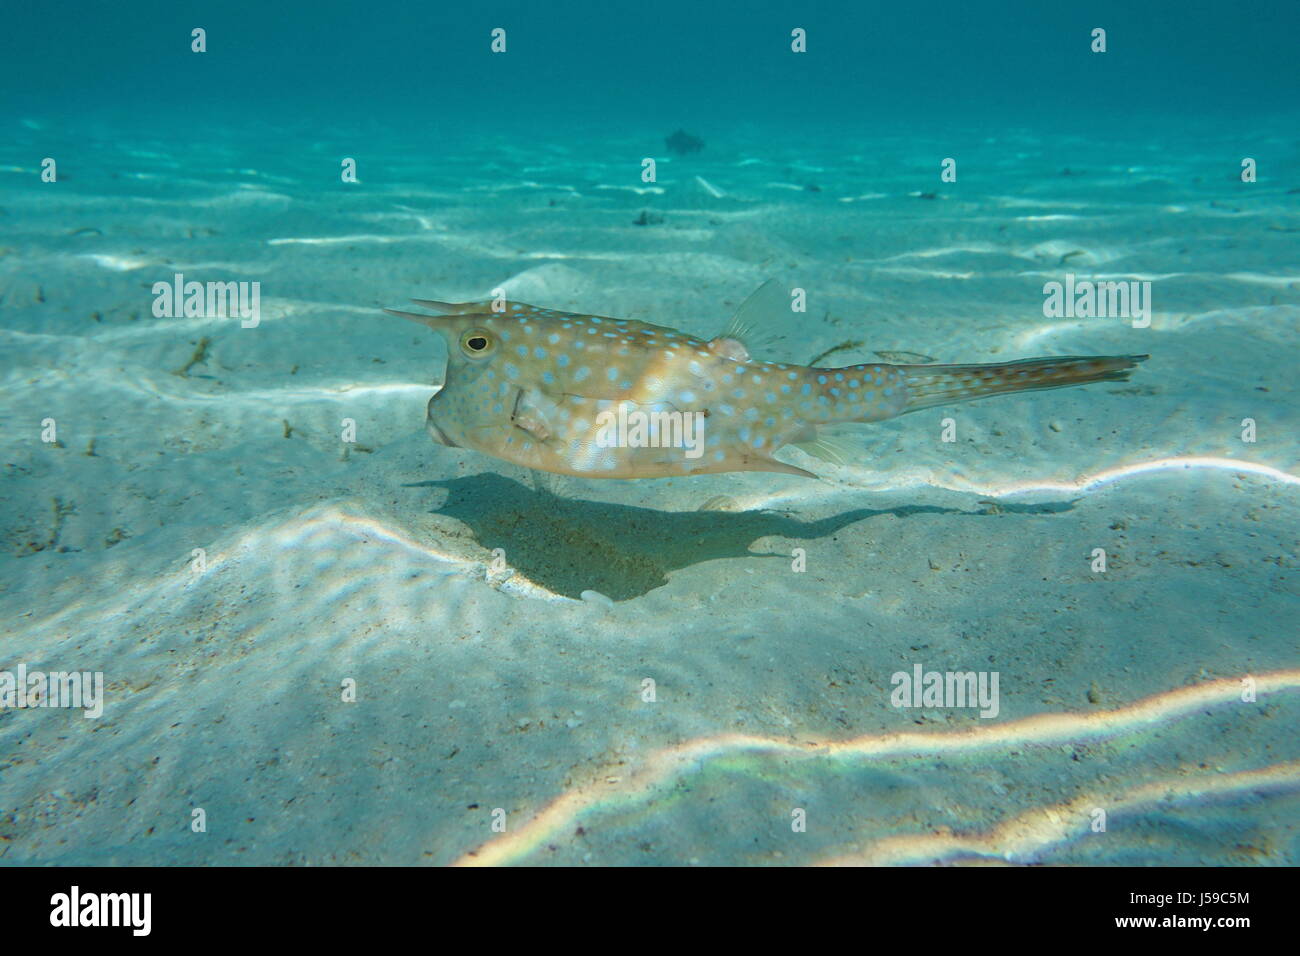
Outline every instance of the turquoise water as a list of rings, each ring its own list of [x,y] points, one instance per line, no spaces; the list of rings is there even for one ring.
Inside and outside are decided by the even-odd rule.
[[[0,52],[0,371],[5,471],[0,487],[0,862],[116,864],[846,864],[1018,863],[1294,865],[1298,860],[1297,432],[1294,359],[1300,340],[1300,160],[1294,11],[1207,4],[1095,5],[1077,17],[1012,3],[885,11],[856,6],[612,9],[605,3],[436,10],[319,5],[269,16],[252,4],[202,16],[153,3],[60,16],[14,12]],[[759,472],[617,481],[551,476],[428,437],[424,406],[443,383],[446,349],[430,331],[383,314],[413,298],[512,301],[665,325],[709,339],[765,280],[804,294],[805,311],[762,315],[752,343],[756,358],[796,364],[989,363],[1048,355],[1150,355],[1129,381],[985,399],[837,430],[838,460],[781,452],[818,479]],[[1135,283],[1148,307],[1118,315],[1050,314],[1047,288],[1064,283]],[[258,296],[247,317],[165,310],[177,274],[186,282],[247,284]],[[87,675],[74,706],[18,707],[18,669]],[[704,143],[685,155],[665,143],[680,128]],[[190,51],[193,27],[206,29],[207,53]],[[807,53],[790,51],[793,28],[807,30]]]

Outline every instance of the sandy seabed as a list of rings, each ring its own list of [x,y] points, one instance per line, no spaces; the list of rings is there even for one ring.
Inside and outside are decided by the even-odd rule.
[[[0,152],[0,384],[4,398],[0,666],[104,672],[105,711],[0,709],[0,863],[963,863],[1300,863],[1300,662],[1296,589],[1300,180],[1238,181],[1235,154],[1218,143],[1179,151],[972,132],[963,142],[958,183],[937,180],[951,143],[884,138],[822,147],[764,149],[741,132],[693,157],[660,157],[658,183],[640,181],[640,158],[663,150],[656,138],[521,148],[500,137],[429,149],[333,144],[270,157],[246,145],[71,138],[32,122]],[[784,452],[822,481],[768,473],[614,482],[551,478],[428,440],[422,418],[444,360],[435,335],[378,312],[414,296],[468,301],[503,287],[512,299],[715,334],[748,293],[770,276],[808,290],[808,313],[764,332],[763,359],[848,365],[901,349],[952,362],[1004,361],[1033,355],[1150,353],[1132,381],[986,400],[844,431],[860,453],[843,466]],[[1152,282],[1151,327],[1115,318],[1045,319],[1042,285],[1066,276]],[[186,279],[261,282],[261,321],[154,317],[152,285]],[[999,711],[891,705],[892,674],[924,670],[998,673]],[[1295,170],[1295,144],[1261,136],[1258,153]],[[41,184],[35,156],[61,156],[59,183]],[[338,183],[339,156],[356,155],[361,182]],[[957,441],[940,441],[942,419],[955,420]]]

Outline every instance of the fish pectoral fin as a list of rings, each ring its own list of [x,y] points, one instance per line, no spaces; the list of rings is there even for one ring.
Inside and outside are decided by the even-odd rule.
[[[747,362],[750,358],[748,351],[743,343],[739,339],[728,337],[717,337],[707,343],[708,350],[717,356],[739,362]]]
[[[538,391],[521,389],[517,394],[511,417],[512,424],[530,433],[540,442],[546,441],[555,431],[555,425],[558,420],[558,405],[552,398]]]

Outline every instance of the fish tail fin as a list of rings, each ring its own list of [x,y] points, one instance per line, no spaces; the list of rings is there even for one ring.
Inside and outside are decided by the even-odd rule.
[[[1144,355],[1120,356],[1070,356],[1035,358],[1006,363],[959,365],[899,366],[906,384],[908,398],[904,412],[965,401],[991,395],[1083,385],[1098,382],[1127,380],[1134,368],[1150,356]]]

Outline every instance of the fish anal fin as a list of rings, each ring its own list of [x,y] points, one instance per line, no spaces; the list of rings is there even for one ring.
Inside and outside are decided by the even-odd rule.
[[[793,445],[810,456],[838,466],[843,466],[861,456],[860,450],[850,442],[844,439],[819,433],[813,438]]]
[[[816,474],[772,457],[761,456],[751,460],[749,470],[786,474],[815,479],[820,478]]]

